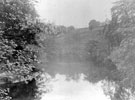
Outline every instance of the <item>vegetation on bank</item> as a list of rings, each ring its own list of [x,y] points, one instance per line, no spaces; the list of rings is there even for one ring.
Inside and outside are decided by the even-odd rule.
[[[0,80],[1,78],[0,85],[0,100],[29,100],[40,99],[40,95],[44,92],[48,91],[42,91],[43,79],[43,71],[40,65],[40,56],[42,52],[46,53],[50,53],[51,51],[47,49],[47,46],[51,46],[49,43],[52,38],[64,34],[73,33],[76,29],[72,26],[68,27],[62,26],[57,26],[41,22],[37,13],[34,7],[35,1],[33,0],[0,0]],[[97,28],[101,37],[103,38],[104,42],[99,41],[95,40],[90,40],[86,45],[86,49],[89,54],[90,61],[92,61],[97,69],[103,69],[101,73],[97,74],[99,75],[98,81],[103,80],[108,80],[108,86],[106,90],[105,88],[105,93],[110,96],[112,100],[128,100],[134,94],[135,90],[135,62],[134,64],[135,56],[135,0],[120,0],[115,3],[111,10],[111,14],[112,18],[107,23],[103,24],[95,20],[91,20],[89,24],[89,29],[94,32],[93,30]],[[115,86],[115,93],[109,88],[111,88],[110,84]],[[77,39],[75,34],[75,38],[79,41],[80,37]]]
[[[34,100],[34,99],[38,100],[43,92],[48,92],[45,90],[46,91],[42,91],[44,83],[43,78],[43,71],[41,67],[39,67],[40,62],[39,58],[43,50],[44,53],[44,49],[43,42],[44,40],[48,34],[54,34],[54,29],[52,25],[41,22],[35,9],[35,5],[36,1],[32,0],[0,0],[0,100]]]
[[[117,0],[119,1],[115,2],[111,10],[111,20],[106,24],[104,26],[103,30],[99,32],[101,32],[101,34],[107,42],[106,41],[107,45],[105,49],[100,42],[92,40],[89,44],[90,48],[89,50],[92,61],[99,64],[98,68],[99,66],[100,68],[103,62],[104,64],[102,65],[108,69],[112,63],[115,69],[111,70],[107,70],[111,73],[111,77],[108,75],[106,75],[108,81],[113,82],[115,82],[116,86],[115,92],[113,95],[111,90],[109,91],[108,91],[110,87],[107,88],[108,94],[112,100],[130,100],[130,97],[134,95],[135,90],[134,85],[135,87],[135,66],[134,68],[135,64],[134,62],[135,58],[135,34],[134,36],[135,30],[135,1],[133,0]],[[114,75],[115,77],[117,71],[119,75],[117,76],[118,80],[113,79]],[[108,59],[111,63],[107,63]]]

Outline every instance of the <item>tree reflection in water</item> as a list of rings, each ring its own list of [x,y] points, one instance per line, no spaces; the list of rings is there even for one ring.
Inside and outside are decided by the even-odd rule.
[[[49,84],[51,87],[52,85],[52,91],[48,92],[49,93],[44,94],[41,100],[110,100],[110,98],[105,95],[103,90],[102,85],[103,85],[102,82],[100,82],[93,84],[89,82],[89,81],[85,79],[87,77],[83,74],[75,75],[75,77],[69,77],[65,75],[57,74],[56,74],[54,78],[52,78]]]
[[[87,80],[87,76],[83,74],[78,74],[73,77],[72,77],[65,75],[60,74],[56,74],[55,77],[52,77],[48,74],[43,74],[42,79],[41,77],[41,82],[36,81],[38,80],[33,79],[27,83],[23,82],[15,83],[14,84],[8,83],[0,86],[4,89],[9,88],[9,91],[8,96],[12,97],[12,99],[10,100],[110,100],[110,97],[105,94],[105,92],[108,93],[109,89],[114,89],[113,87],[111,88],[107,88],[108,85],[107,81],[101,81],[97,83],[91,83]],[[6,94],[3,96],[7,96]],[[8,100],[10,99],[6,99],[4,100]],[[112,86],[115,84],[111,85]],[[114,94],[113,92],[112,95]],[[114,91],[115,93],[115,90]]]
[[[0,87],[0,98],[1,96],[0,100],[2,99],[3,100],[41,100],[42,93],[46,93],[49,92],[50,86],[48,89],[47,84],[48,83],[50,79],[46,73],[46,75],[44,74],[39,77],[41,78],[34,79],[33,77],[33,79],[26,82],[22,82],[14,83],[8,82],[4,84],[1,84]]]
[[[38,88],[36,84],[36,80],[34,79],[30,80],[32,81],[28,81],[27,85],[25,82],[13,83],[8,83],[4,84],[1,86],[3,89],[7,89],[8,87],[9,92],[7,91],[8,92],[8,96],[12,98],[11,100],[34,100],[34,98],[37,92],[37,88]],[[3,95],[6,96],[6,95],[7,94]]]

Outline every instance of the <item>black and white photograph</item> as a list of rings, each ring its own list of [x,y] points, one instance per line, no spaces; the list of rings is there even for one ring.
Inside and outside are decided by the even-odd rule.
[[[135,100],[135,0],[0,0],[0,100]]]

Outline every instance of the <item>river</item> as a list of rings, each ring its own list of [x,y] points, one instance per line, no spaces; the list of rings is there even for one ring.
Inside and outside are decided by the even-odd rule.
[[[84,74],[80,74],[78,79],[74,80],[76,79],[68,79],[70,78],[64,75],[58,74],[56,74],[54,78],[52,78],[50,82],[47,84],[49,84],[48,87],[50,87],[52,90],[49,92],[43,95],[42,99],[40,100],[110,100],[110,98],[105,95],[102,88],[102,82],[99,82],[95,84],[93,84],[86,80],[85,79],[86,76]]]
[[[50,81],[48,84],[49,87],[51,87],[51,91],[43,95],[42,100],[110,100],[109,97],[108,97],[104,94],[102,86],[102,82],[100,81],[96,83],[91,83],[90,80],[94,80],[90,78],[94,74],[95,76],[94,81],[95,79],[96,81],[97,76],[100,76],[100,70],[94,70],[96,69],[93,64],[88,58],[87,60],[88,55],[89,55],[85,48],[86,47],[86,43],[91,39],[90,37],[94,38],[93,34],[87,32],[83,34],[75,33],[70,33],[57,38],[49,43],[47,50],[48,52],[47,58],[48,56],[48,61],[42,65],[45,67],[45,71],[49,74],[51,80]]]

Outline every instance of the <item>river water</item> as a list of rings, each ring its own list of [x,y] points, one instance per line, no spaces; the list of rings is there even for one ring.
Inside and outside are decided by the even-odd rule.
[[[50,82],[48,84],[48,88],[49,86],[51,90],[47,93],[43,95],[42,100],[110,100],[109,97],[108,97],[104,94],[101,81],[96,83],[95,84],[90,82],[90,80],[96,80],[97,76],[100,76],[101,71],[97,67],[97,70],[95,70],[96,68],[93,64],[88,58],[89,54],[88,53],[85,49],[86,48],[86,44],[90,39],[90,37],[95,37],[90,35],[93,35],[88,33],[81,34],[77,33],[78,34],[72,34],[70,33],[55,39],[54,41],[52,38],[52,42],[50,39],[48,46],[47,47],[47,55],[48,61],[42,61],[45,62],[42,67],[44,67],[46,72],[49,74],[50,78]],[[44,60],[44,55],[42,55],[42,59]],[[94,79],[92,75],[96,75],[95,76]],[[92,77],[93,79],[91,79],[91,75]]]
[[[74,80],[76,79],[71,79],[68,77],[64,75],[58,74],[56,74],[54,78],[53,77],[49,83],[48,82],[48,87],[50,87],[51,91],[45,94],[44,94],[41,100],[110,100],[109,97],[106,96],[103,91],[102,86],[102,82],[99,82],[95,84],[93,84],[86,80],[85,79],[86,76],[84,74],[80,74],[78,78],[78,79]]]

